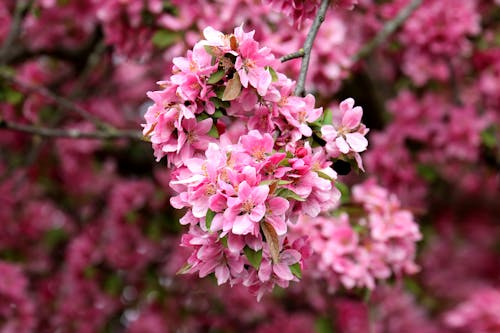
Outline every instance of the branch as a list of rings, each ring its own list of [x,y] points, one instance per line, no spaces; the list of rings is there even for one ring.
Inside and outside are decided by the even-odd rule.
[[[283,63],[290,60],[298,58],[300,58],[304,57],[304,53],[305,53],[303,48],[300,49],[300,50],[280,57],[280,61]]]
[[[0,49],[0,64],[4,64],[8,62],[9,58],[9,53],[11,52],[14,42],[18,39],[21,32],[22,25],[22,21],[28,12],[34,0],[26,0],[28,1],[17,0],[15,10],[9,33]]]
[[[297,96],[302,96],[304,92],[305,82],[307,74],[312,46],[320,26],[324,20],[327,9],[329,4],[329,0],[322,0],[320,7],[306,38],[303,49],[304,54],[302,60],[301,67],[294,94]]]
[[[134,140],[145,141],[143,136],[139,131],[125,130],[118,130],[96,131],[92,132],[82,131],[75,129],[57,129],[21,124],[0,119],[0,129],[12,130],[45,137],[61,138],[84,139],[112,140],[113,139],[130,139]]]
[[[17,79],[13,76],[8,74],[3,71],[0,71],[0,77],[10,82],[23,88],[31,91],[35,91],[46,97],[50,99],[60,106],[64,108],[72,111],[76,113],[85,119],[91,122],[99,128],[107,128],[112,129],[112,126],[104,122],[70,100],[64,97],[57,95],[48,89],[44,87],[40,86],[34,86],[21,81]]]
[[[383,27],[372,40],[363,46],[358,53],[353,56],[351,60],[355,63],[368,55],[376,48],[381,44],[402,25],[415,10],[422,4],[423,0],[412,0],[407,6],[400,11],[396,17],[386,23]]]

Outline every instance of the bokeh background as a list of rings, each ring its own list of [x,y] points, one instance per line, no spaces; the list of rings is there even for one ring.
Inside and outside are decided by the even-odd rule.
[[[243,23],[245,30],[255,30],[255,38],[279,57],[301,49],[318,1],[200,0],[2,0],[0,10],[0,333],[196,332],[286,332],[391,333],[500,333],[500,196],[499,179],[500,155],[500,2],[491,0],[358,0],[351,11],[333,1],[314,44],[306,89],[317,97],[318,106],[329,107],[350,96],[364,109],[363,122],[370,128],[368,150],[363,155],[366,174],[351,173],[341,179],[351,185],[371,177],[399,198],[402,206],[414,213],[423,235],[417,257],[420,273],[379,282],[373,293],[330,287],[327,280],[316,279],[305,270],[303,280],[285,290],[278,288],[259,302],[243,287],[217,286],[214,278],[175,274],[190,253],[178,246],[183,228],[177,221],[182,214],[169,206],[169,171],[165,161],[155,162],[150,143],[142,140],[140,123],[150,102],[145,92],[157,89],[156,82],[169,77],[173,57],[182,56],[198,41],[207,25],[228,33]],[[284,62],[279,70],[297,79],[301,59]],[[397,29],[372,46],[373,38],[390,23]],[[393,20],[411,6],[412,10],[400,23]]]

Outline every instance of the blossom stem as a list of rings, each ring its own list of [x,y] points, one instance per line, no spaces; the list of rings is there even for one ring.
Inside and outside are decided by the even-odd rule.
[[[125,130],[93,131],[95,132],[82,131],[75,129],[58,129],[34,126],[12,122],[0,119],[0,129],[12,130],[45,137],[67,138],[78,139],[96,139],[100,140],[113,139],[130,139],[142,141],[144,140],[142,135],[139,131]]]
[[[320,7],[311,27],[307,35],[306,40],[303,47],[304,53],[302,60],[299,76],[296,87],[294,93],[297,96],[302,96],[304,93],[305,83],[309,64],[310,56],[313,44],[320,26],[325,19],[325,15],[329,5],[329,0],[322,0]]]
[[[415,10],[422,4],[423,0],[412,0],[409,4],[398,13],[396,17],[386,23],[381,30],[377,33],[375,37],[361,48],[352,58],[352,60],[354,63],[362,59],[370,54],[376,48],[381,44],[402,25]]]

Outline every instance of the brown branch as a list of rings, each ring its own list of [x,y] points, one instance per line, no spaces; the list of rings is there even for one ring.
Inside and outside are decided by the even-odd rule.
[[[320,7],[318,11],[311,27],[307,35],[306,40],[303,47],[304,53],[302,60],[301,67],[294,94],[297,96],[302,96],[304,93],[305,83],[309,64],[310,56],[313,44],[320,26],[324,20],[329,4],[329,0],[322,0]]]
[[[21,0],[17,0],[16,3],[15,11],[14,13],[10,31],[0,49],[0,65],[8,63],[11,57],[12,47],[16,40],[19,39],[20,33],[21,35],[22,22],[24,18],[28,12],[34,0],[27,0],[25,1]]]
[[[399,28],[418,7],[422,4],[423,0],[412,0],[409,4],[398,13],[396,17],[386,23],[373,39],[363,46],[352,58],[352,60],[354,63],[369,55],[392,34]]]
[[[0,77],[8,81],[12,84],[16,85],[22,88],[30,91],[34,91],[51,100],[60,106],[68,110],[75,112],[83,118],[91,122],[99,128],[105,128],[113,129],[113,126],[110,125],[96,117],[86,110],[68,99],[64,97],[57,95],[48,89],[44,87],[31,85],[17,79],[12,75],[10,75],[4,71],[0,71]]]
[[[57,138],[87,139],[109,140],[120,139],[129,139],[141,141],[145,141],[144,137],[139,131],[125,130],[112,130],[88,132],[75,129],[58,129],[34,126],[12,122],[0,119],[0,129],[16,131],[39,136]]]

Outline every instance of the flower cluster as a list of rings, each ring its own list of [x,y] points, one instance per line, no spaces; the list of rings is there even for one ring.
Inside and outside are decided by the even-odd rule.
[[[494,333],[500,331],[500,290],[493,288],[482,289],[473,294],[470,299],[464,302],[454,309],[446,314],[444,319],[447,326],[456,329],[456,332],[485,333]]]
[[[186,57],[175,58],[171,80],[159,82],[163,90],[150,92],[149,96],[154,102],[145,115],[144,135],[151,139],[157,160],[165,156],[176,168],[169,186],[178,194],[170,200],[175,209],[189,208],[180,223],[190,225],[189,233],[184,236],[181,244],[194,250],[184,270],[188,272],[198,272],[201,277],[214,272],[220,285],[228,281],[231,285],[242,283],[256,290],[259,296],[275,284],[286,287],[290,281],[298,279],[307,251],[306,243],[301,239],[292,240],[287,237],[287,224],[305,214],[312,217],[335,208],[341,195],[334,185],[337,175],[331,166],[334,159],[343,159],[362,166],[359,152],[366,150],[367,142],[364,136],[368,131],[361,122],[362,108],[354,106],[354,100],[349,99],[341,103],[339,117],[315,107],[314,96],[299,97],[291,95],[295,84],[284,75],[275,71],[276,62],[269,49],[260,47],[253,37],[253,32],[248,33],[238,26],[233,34],[225,35],[209,27],[204,32],[206,39],[198,42]]]
[[[386,189],[375,184],[372,179],[364,183],[353,187],[352,205],[347,206],[349,213],[343,211],[339,216],[311,218],[303,217],[293,230],[299,234],[309,234],[313,257],[316,263],[316,277],[328,279],[331,289],[337,289],[339,281],[345,288],[366,287],[370,289],[374,289],[376,279],[387,279],[394,273],[397,277],[404,273],[411,274],[417,272],[418,268],[415,263],[415,243],[422,238],[413,216],[409,211],[402,209],[397,198],[389,193]]]
[[[303,26],[304,22],[308,20],[312,20],[316,14],[320,4],[320,0],[262,0],[263,4],[270,5],[276,10],[283,13],[287,17],[291,19],[295,26],[299,28]],[[340,1],[335,1],[335,5],[347,9],[353,9],[358,2],[358,0],[338,0]]]

